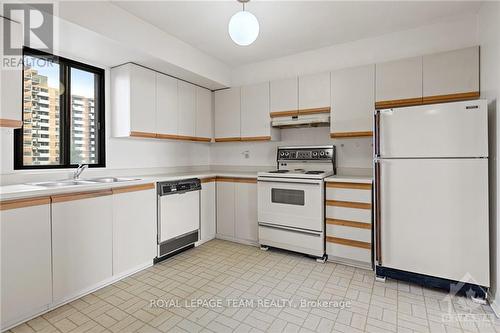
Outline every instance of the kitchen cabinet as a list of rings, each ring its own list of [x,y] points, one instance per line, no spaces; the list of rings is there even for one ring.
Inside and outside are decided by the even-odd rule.
[[[129,273],[152,264],[153,260],[156,256],[156,246],[157,226],[156,195],[155,184],[136,185],[113,189],[112,204],[113,210],[112,227],[113,233],[112,242],[113,264],[113,275],[121,275]]]
[[[0,127],[17,128],[22,127],[23,97],[23,76],[22,65],[21,56],[23,41],[23,36],[21,24],[9,20],[10,30],[11,46],[19,51],[20,56],[12,56],[4,54],[4,45],[3,40],[0,46],[0,52],[6,61],[12,59],[11,65],[5,67],[1,65],[0,72],[0,87],[1,91],[0,100]],[[4,25],[6,18],[0,17],[0,35],[5,38]]]
[[[115,136],[156,137],[156,73],[150,70],[134,64],[129,63],[116,67],[111,70],[111,77],[112,113],[114,124],[113,132]]]
[[[196,125],[195,134],[198,140],[208,142],[212,140],[213,134],[212,92],[210,90],[199,87],[196,87]]]
[[[423,83],[422,66],[422,57],[415,57],[389,62],[376,64],[376,86],[375,90],[376,94],[376,100],[375,107],[378,109],[422,104],[422,100],[423,92],[422,87]]]
[[[367,268],[371,268],[372,264],[372,188],[371,181],[357,183],[336,181],[330,181],[326,183],[325,203],[326,205],[326,251],[329,260],[360,267]]]
[[[325,72],[309,75],[299,76],[298,81],[298,93],[299,113],[310,113],[314,111],[318,112],[321,111],[330,111],[330,72]]]
[[[241,122],[240,124],[241,116],[241,94],[239,86],[238,88],[232,88],[215,91],[215,141],[223,142],[226,141],[240,141],[241,131],[240,132]]]
[[[331,73],[331,115],[330,132],[332,138],[367,137],[372,137],[373,118],[375,98],[375,65],[362,66],[338,70]]]
[[[60,302],[82,294],[96,287],[105,280],[112,278],[112,240],[113,204],[112,191],[111,189],[92,192],[64,194],[52,196],[52,233],[53,293],[54,302]]]
[[[235,183],[231,182],[222,181],[218,181],[216,186],[217,190],[217,235],[223,237],[221,238],[230,239],[234,238],[235,234]]]
[[[215,238],[216,230],[216,189],[215,176],[214,178],[201,179],[202,186],[201,195],[201,234],[199,244],[203,243]]]
[[[257,188],[256,183],[252,182],[248,183],[238,182],[235,187],[235,238],[255,243],[259,242],[258,241],[257,195]]]
[[[270,108],[271,116],[285,116],[296,115],[298,111],[299,106],[298,85],[298,77],[293,77],[295,78],[291,78],[273,81],[270,82]]]
[[[195,137],[196,119],[196,91],[195,86],[189,83],[182,81],[178,81],[178,135],[182,137]]]
[[[249,85],[241,87],[241,141],[262,141],[279,139],[279,132],[275,129],[271,127],[271,122],[269,110],[269,82],[259,84]]]
[[[435,103],[479,98],[479,46],[467,48],[423,56],[423,103]]]
[[[162,136],[176,136],[178,133],[178,116],[179,112],[178,105],[178,80],[169,76],[160,73],[156,73],[156,128],[155,133],[157,133],[161,139]]]
[[[51,249],[50,197],[36,198],[0,202],[1,238],[1,324],[2,329],[28,318],[47,309],[52,300]]]

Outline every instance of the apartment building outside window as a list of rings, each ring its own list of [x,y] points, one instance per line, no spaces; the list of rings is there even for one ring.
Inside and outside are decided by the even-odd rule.
[[[23,91],[23,128],[15,131],[14,155],[15,169],[63,168],[74,167],[80,164],[87,164],[91,167],[105,167],[104,87],[104,70],[99,68],[31,49],[25,48],[24,52]]]

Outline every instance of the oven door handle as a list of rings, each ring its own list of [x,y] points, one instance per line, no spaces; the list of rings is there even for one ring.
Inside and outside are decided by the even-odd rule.
[[[323,180],[314,180],[291,178],[290,179],[286,178],[278,178],[258,177],[258,182],[279,183],[289,183],[296,184],[315,185],[319,185],[323,184]]]

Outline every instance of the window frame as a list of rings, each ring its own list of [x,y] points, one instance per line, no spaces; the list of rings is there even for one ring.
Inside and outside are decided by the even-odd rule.
[[[105,148],[106,144],[105,119],[105,71],[104,69],[69,59],[27,47],[23,47],[23,57],[30,56],[41,58],[46,58],[60,66],[60,80],[64,87],[64,92],[60,95],[59,106],[60,118],[59,141],[60,165],[24,165],[24,153],[23,149],[24,145],[24,64],[21,72],[23,85],[22,88],[22,115],[23,127],[14,130],[14,170],[33,169],[65,169],[78,167],[78,164],[71,164],[71,78],[70,73],[73,68],[93,73],[97,79],[98,87],[95,91],[94,103],[98,110],[96,127],[97,153],[98,163],[92,164],[88,164],[89,168],[101,168],[106,167],[106,153]]]

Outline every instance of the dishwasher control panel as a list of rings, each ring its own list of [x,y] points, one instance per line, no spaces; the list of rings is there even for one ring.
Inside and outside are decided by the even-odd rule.
[[[201,190],[201,183],[200,179],[196,178],[191,178],[193,179],[188,179],[172,181],[160,182],[158,184],[158,195],[162,196],[163,195],[167,195],[171,194],[187,192],[192,191]]]

